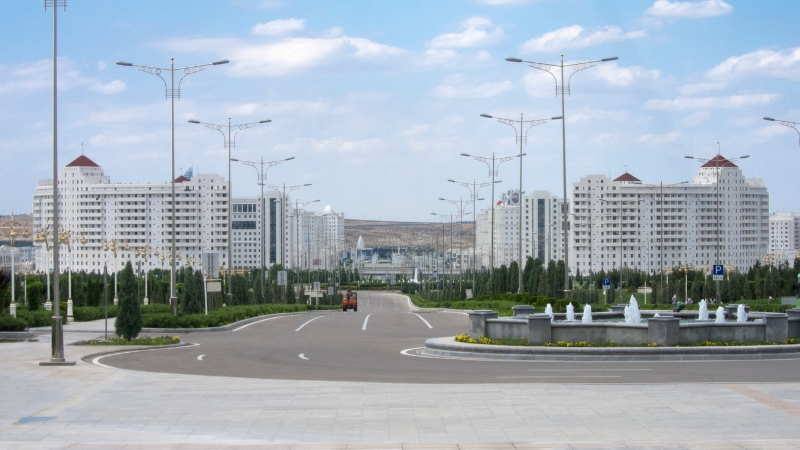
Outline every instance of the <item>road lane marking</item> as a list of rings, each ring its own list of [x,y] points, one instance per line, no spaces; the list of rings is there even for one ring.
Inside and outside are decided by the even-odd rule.
[[[371,313],[366,316],[366,317],[362,327],[362,331],[364,331],[365,330],[367,326],[368,320],[372,313]]]
[[[418,314],[414,313],[411,314],[413,314],[421,319],[428,327],[432,329],[433,328],[428,321],[423,318],[423,317]]]
[[[622,368],[618,369],[593,369],[589,370],[585,369],[527,369],[528,372],[592,372],[610,372],[633,371],[651,371],[654,369],[646,368]]]
[[[203,361],[203,356],[204,358],[205,354],[202,354],[198,356],[197,359],[199,361]]]
[[[298,354],[299,358],[304,360],[308,360],[310,359],[304,356],[306,355],[302,354]]]
[[[115,367],[106,365],[99,362],[102,359],[108,357],[140,352],[147,351],[167,350],[171,349],[180,348],[186,348],[201,345],[196,343],[194,344],[187,344],[182,346],[170,347],[159,348],[141,349],[123,352],[112,353],[103,355],[97,357],[92,360],[92,364],[103,367],[111,369],[118,369]]]
[[[501,379],[520,379],[543,378],[552,378],[556,377],[561,378],[623,378],[619,375],[531,375],[529,376],[499,376],[494,378]]]
[[[406,297],[409,305],[412,309],[417,310],[421,308],[416,307],[411,301],[410,297]]]
[[[265,318],[265,319],[260,320],[246,324],[231,331],[238,331],[250,326],[253,325],[266,321],[275,319],[283,317],[289,317],[289,315],[284,315],[282,316]]]
[[[304,327],[311,322],[320,318],[324,317],[325,316],[320,316],[309,320],[296,329],[295,331],[299,331]]]

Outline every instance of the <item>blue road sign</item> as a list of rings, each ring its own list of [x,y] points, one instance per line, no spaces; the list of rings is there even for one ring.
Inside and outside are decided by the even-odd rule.
[[[603,278],[602,283],[603,289],[610,289],[611,283],[611,282],[610,278]]]

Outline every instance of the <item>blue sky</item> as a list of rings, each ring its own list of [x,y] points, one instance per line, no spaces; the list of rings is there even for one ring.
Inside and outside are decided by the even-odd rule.
[[[557,63],[562,52],[568,62],[619,56],[619,60],[577,73],[572,80],[572,95],[566,99],[567,171],[570,183],[588,172],[618,176],[626,169],[647,183],[689,181],[699,165],[682,156],[714,157],[719,142],[724,156],[752,155],[740,164],[748,177],[764,178],[771,194],[771,210],[799,210],[797,164],[800,149],[795,131],[761,119],[764,115],[800,122],[800,35],[795,30],[800,1],[560,1],[550,0],[368,1],[322,2],[281,0],[159,1],[72,1],[59,16],[59,141],[61,166],[79,155],[82,147],[117,182],[161,182],[169,180],[169,106],[158,78],[113,64],[118,61],[167,66],[173,56],[178,67],[228,59],[232,62],[185,78],[176,111],[176,163],[179,168],[195,167],[202,173],[227,174],[226,153],[218,132],[187,123],[190,118],[209,122],[274,120],[239,134],[233,157],[244,160],[297,158],[270,170],[268,184],[313,184],[295,193],[301,201],[317,199],[352,218],[395,220],[431,220],[430,212],[445,213],[455,209],[436,198],[469,197],[468,191],[445,180],[487,181],[486,166],[458,154],[512,156],[516,151],[514,132],[507,126],[479,117],[480,112],[503,117],[549,118],[560,114],[560,102],[550,76],[525,65],[505,62],[507,56]],[[30,211],[31,194],[38,178],[51,177],[52,18],[37,2],[1,2],[0,37],[0,213]],[[530,129],[524,163],[523,190],[561,192],[561,128],[556,121]],[[252,168],[233,165],[234,194],[255,195],[258,189]],[[503,189],[519,186],[518,166],[509,161],[499,169]]]

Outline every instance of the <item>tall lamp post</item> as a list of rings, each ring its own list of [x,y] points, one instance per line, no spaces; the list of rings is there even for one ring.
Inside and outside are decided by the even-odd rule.
[[[749,154],[733,158],[723,158],[719,152],[719,141],[718,144],[718,154],[713,158],[709,159],[696,157],[687,155],[685,159],[693,159],[716,169],[715,205],[716,215],[716,249],[715,264],[720,264],[720,208],[719,181],[721,168],[728,167],[727,164],[734,166],[732,162],[742,159],[749,158]],[[718,279],[716,282],[716,299],[719,299],[719,291],[720,283]],[[663,216],[663,200],[662,202],[662,218]]]
[[[800,125],[800,122],[795,122],[778,119],[776,119],[769,117],[764,117],[763,120],[775,122],[780,123],[778,124],[794,129],[798,134],[800,140],[800,130],[798,130],[797,126]]]
[[[485,157],[481,157],[462,153],[461,156],[471,157],[471,158],[484,163],[489,167],[491,178],[492,176],[492,195],[490,204],[491,206],[491,250],[490,276],[493,272],[494,260],[494,216],[495,204],[494,189],[495,177],[501,164],[519,157],[520,158],[526,154],[523,154],[507,157],[496,158],[493,151],[491,158]],[[490,167],[489,163],[490,160],[492,163]]]
[[[311,183],[299,185],[289,186],[287,187],[285,181],[282,186],[268,185],[266,186],[278,191],[282,190],[281,205],[281,264],[285,271],[286,267],[285,255],[286,253],[285,245],[286,239],[285,218],[286,210],[285,206],[286,198],[286,190],[290,192],[303,187],[311,186]]]
[[[498,122],[511,126],[514,130],[516,135],[516,141],[520,144],[519,157],[520,168],[519,189],[519,208],[518,245],[519,249],[518,260],[518,267],[519,271],[518,278],[518,294],[522,294],[523,284],[522,280],[523,272],[522,249],[522,216],[523,196],[522,186],[523,174],[522,167],[523,157],[523,144],[527,142],[527,136],[530,129],[535,126],[543,124],[551,120],[557,120],[562,119],[561,115],[550,119],[539,119],[524,121],[524,113],[520,113],[520,120],[516,120],[501,118],[482,113],[480,116],[486,118],[494,119]],[[527,130],[524,125],[528,125]],[[519,129],[516,128],[518,123]]]
[[[461,275],[462,271],[463,253],[463,230],[464,202],[462,197],[459,201],[451,200],[443,198],[439,198],[439,200],[445,201],[453,205],[457,208],[459,217],[459,246],[460,244],[459,253],[459,282],[461,283],[462,276]],[[474,200],[467,200],[467,205],[474,202]]]
[[[295,157],[290,157],[286,159],[264,162],[262,155],[259,162],[240,160],[233,158],[228,158],[232,161],[239,162],[254,168],[257,172],[258,180],[258,184],[261,188],[261,195],[259,204],[260,214],[260,231],[259,235],[260,243],[260,288],[263,295],[263,284],[265,277],[265,248],[264,244],[265,230],[265,215],[264,188],[267,178],[267,173],[270,168],[281,163],[295,159]],[[229,236],[229,249],[232,245],[232,237]],[[256,165],[260,166],[260,170]]]
[[[260,124],[271,122],[271,119],[262,120],[258,122],[254,122],[241,124],[232,124],[229,117],[227,125],[201,122],[196,120],[189,120],[189,123],[198,124],[219,131],[223,136],[223,140],[224,148],[228,148],[228,182],[229,188],[227,193],[228,197],[227,207],[228,217],[227,242],[228,252],[227,270],[228,278],[228,304],[232,306],[232,271],[233,267],[232,254],[232,215],[233,205],[231,171],[231,151],[235,146],[235,139],[237,134],[246,129],[254,127]],[[231,135],[233,127],[237,128],[235,132]],[[175,253],[174,238],[172,251]],[[173,233],[174,231],[174,212],[173,214]],[[223,131],[227,126],[227,134]],[[174,277],[174,263],[172,276]],[[174,182],[173,184],[173,195],[174,193]]]
[[[472,183],[456,181],[452,179],[448,179],[448,182],[451,182],[463,187],[467,188],[470,192],[472,198],[473,210],[473,274],[472,286],[473,294],[475,288],[477,261],[476,263],[477,247],[477,223],[476,206],[478,199],[479,190],[484,187],[491,186],[496,183],[500,183],[502,181],[494,181],[477,184],[474,178]]]
[[[115,63],[118,65],[128,67],[137,67],[139,71],[157,76],[164,82],[165,92],[165,99],[171,100],[171,211],[171,244],[172,254],[176,253],[176,213],[175,172],[175,98],[180,99],[180,86],[184,78],[189,75],[205,70],[209,67],[218,65],[227,64],[229,60],[221,60],[210,63],[198,65],[174,68],[174,58],[170,58],[170,67],[145,66],[122,61]],[[173,261],[170,266],[171,270],[170,283],[170,303],[172,304],[173,314],[177,315],[177,304],[175,274],[175,265]],[[183,71],[183,75],[179,80],[178,87],[176,90],[174,81],[175,75],[175,71]],[[161,71],[168,71],[170,75],[170,85],[161,75]]]
[[[59,6],[66,10],[66,0],[44,0],[44,10],[51,6],[53,13],[53,124],[52,132],[53,158],[52,205],[53,214],[52,227],[52,245],[53,257],[52,255],[54,277],[53,284],[54,303],[55,309],[51,322],[51,357],[49,361],[41,361],[39,365],[74,365],[75,361],[66,361],[64,355],[63,332],[63,325],[61,320],[59,298],[60,298],[58,272],[59,274],[59,247],[58,243],[59,235],[58,153],[57,89],[57,11]]]
[[[562,147],[563,189],[564,200],[563,229],[564,236],[565,286],[565,291],[570,291],[569,278],[568,247],[569,240],[568,235],[568,211],[566,165],[565,108],[565,95],[571,95],[571,79],[574,74],[580,71],[588,69],[597,65],[597,63],[613,61],[619,58],[615,56],[596,60],[565,64],[563,55],[562,53],[560,63],[554,64],[523,60],[515,57],[507,57],[506,61],[518,63],[525,63],[535,69],[549,73],[554,79],[556,96],[561,95]],[[573,70],[566,82],[565,87],[564,72],[565,67]],[[554,72],[555,69],[560,69],[560,83]],[[569,297],[565,292],[565,298]]]

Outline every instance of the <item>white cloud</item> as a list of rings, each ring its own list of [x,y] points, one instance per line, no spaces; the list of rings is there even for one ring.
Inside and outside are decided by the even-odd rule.
[[[644,109],[657,110],[677,110],[698,109],[721,108],[735,108],[769,104],[779,97],[777,94],[747,94],[745,95],[734,95],[725,97],[679,98],[673,100],[659,99],[648,100],[644,105]]]
[[[98,70],[100,71],[104,71],[106,68],[106,64],[104,61],[100,61],[99,63],[98,61]]]
[[[126,90],[127,88],[126,84],[120,80],[113,80],[112,82],[105,84],[99,83],[95,83],[91,85],[90,89],[96,92],[99,92],[105,94],[112,94],[122,92]]]
[[[89,139],[89,143],[94,146],[108,146],[131,145],[154,141],[158,136],[157,134],[131,135],[118,136],[102,134],[94,135]]]
[[[277,36],[282,36],[295,31],[302,31],[305,27],[305,19],[279,19],[265,23],[259,23],[252,27],[251,33],[256,35]]]
[[[600,64],[593,69],[593,74],[596,78],[604,81],[611,86],[622,87],[641,82],[650,82],[660,79],[660,71],[646,69],[640,66],[622,67],[613,62],[609,63]]]
[[[294,142],[287,144],[280,144],[275,146],[275,151],[299,154],[307,152],[310,150],[316,153],[338,153],[343,154],[358,153],[362,154],[375,152],[380,150],[384,147],[385,143],[382,139],[376,138],[372,138],[361,140],[350,140],[340,136],[320,140],[315,138],[295,138]]]
[[[721,0],[707,0],[696,2],[674,2],[667,0],[657,0],[651,7],[646,10],[646,14],[659,17],[676,18],[690,18],[694,19],[708,17],[730,14],[733,10],[732,6]]]
[[[464,21],[459,28],[459,32],[442,34],[434,37],[428,45],[433,48],[462,48],[491,45],[500,41],[503,37],[503,29],[498,26],[493,27],[491,20],[481,17],[473,17]]]
[[[551,52],[560,51],[567,48],[583,48],[596,46],[604,43],[644,37],[646,34],[644,31],[624,32],[618,26],[607,26],[603,28],[592,32],[588,31],[579,25],[572,25],[550,32],[544,34],[538,37],[530,39],[521,46],[522,53],[545,52]]]
[[[513,87],[512,83],[507,80],[499,82],[490,82],[484,83],[478,86],[472,86],[467,84],[463,76],[459,75],[448,76],[439,86],[434,89],[434,93],[437,97],[449,99],[452,98],[486,98],[493,97],[509,90]]]
[[[675,142],[681,135],[681,133],[677,131],[667,133],[663,134],[647,134],[640,137],[638,141],[642,142],[654,144],[666,144]]]
[[[692,95],[713,90],[719,90],[726,87],[725,83],[713,82],[711,83],[700,83],[690,84],[683,86],[679,88],[679,92],[683,95]]]
[[[712,69],[705,74],[712,79],[726,79],[738,76],[769,76],[794,80],[800,80],[800,47],[783,51],[761,50],[729,58]]]
[[[709,113],[706,111],[697,111],[684,119],[680,122],[685,126],[691,127],[699,125],[706,121],[709,117]]]

